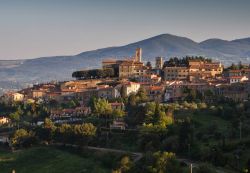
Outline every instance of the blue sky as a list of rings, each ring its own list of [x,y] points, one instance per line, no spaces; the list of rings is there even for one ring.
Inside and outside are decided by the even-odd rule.
[[[119,46],[160,34],[167,33],[188,37],[196,41],[202,41],[208,38],[220,38],[229,40],[237,38],[250,37],[250,0],[0,0],[0,59],[13,59],[34,58],[43,56],[64,55],[73,55],[84,51],[113,46]]]

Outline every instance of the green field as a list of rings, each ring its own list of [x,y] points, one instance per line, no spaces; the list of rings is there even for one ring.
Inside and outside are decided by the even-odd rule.
[[[219,131],[221,132],[225,132],[227,131],[229,126],[230,126],[230,122],[227,120],[225,120],[211,112],[212,111],[197,111],[195,114],[194,111],[186,110],[183,111],[181,111],[175,112],[175,118],[180,119],[184,119],[188,117],[192,118],[196,123],[199,123],[201,128],[207,128],[216,125]]]
[[[13,153],[2,150],[0,150],[0,173],[10,173],[12,169],[15,169],[16,173],[86,173],[102,173],[111,172],[112,167],[115,161],[119,156],[110,156],[110,154],[106,154],[95,152],[77,151],[73,151],[70,149],[62,150],[50,147],[37,147],[33,148],[19,151]]]

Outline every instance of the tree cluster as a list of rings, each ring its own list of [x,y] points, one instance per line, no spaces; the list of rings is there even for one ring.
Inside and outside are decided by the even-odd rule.
[[[16,130],[12,136],[11,137],[11,144],[15,147],[32,146],[30,145],[34,144],[39,141],[48,143],[57,142],[72,144],[84,145],[88,145],[88,144],[95,135],[96,133],[97,128],[91,123],[75,124],[62,124],[58,126],[54,125],[54,124],[50,119],[46,118],[44,122],[43,126],[36,127],[35,129],[28,131],[25,129]]]
[[[240,62],[238,64],[232,63],[231,66],[230,66],[225,70],[239,70],[246,69],[250,68],[250,63],[249,65],[245,65]]]
[[[175,154],[171,152],[158,151],[152,153],[150,152],[146,153],[146,154],[141,163],[135,166],[131,171],[132,172],[155,173],[178,173],[185,172],[183,168],[182,168],[180,164],[176,159],[176,158]]]
[[[35,135],[33,131],[28,131],[24,129],[19,129],[14,132],[14,133],[11,137],[11,143],[12,147],[29,147],[36,143],[37,143],[37,137],[36,139]]]
[[[71,125],[69,124],[63,124],[57,127],[54,133],[55,139],[60,142],[67,143],[73,143],[81,145],[88,145],[88,144],[95,135],[97,130],[95,126],[91,123],[84,123],[82,124]]]
[[[31,103],[30,104],[18,103],[19,104],[15,105],[15,110],[13,111],[9,114],[9,118],[11,119],[14,126],[19,126],[20,122],[36,122],[40,119],[43,119],[48,116],[48,108],[44,105],[43,104]]]
[[[198,60],[207,62],[211,62],[212,61],[211,59],[200,56],[187,56],[183,58],[179,58],[175,57],[171,58],[168,60],[164,62],[163,68],[166,67],[170,67],[181,66],[186,67],[188,66],[188,62],[191,60]]]
[[[120,109],[121,108],[112,109],[111,104],[105,99],[92,97],[89,103],[89,104],[93,113],[97,116],[101,118],[103,118],[107,119],[107,118],[111,119],[120,118],[124,116],[125,114],[124,110]]]
[[[79,79],[91,79],[100,78],[115,77],[115,74],[114,69],[91,69],[93,70],[88,70],[76,71],[72,73],[72,77]]]
[[[128,107],[130,107],[130,108],[135,106],[141,103],[144,103],[148,101],[149,100],[148,98],[146,89],[142,87],[140,87],[140,88],[136,94],[134,93],[130,94],[128,98]]]

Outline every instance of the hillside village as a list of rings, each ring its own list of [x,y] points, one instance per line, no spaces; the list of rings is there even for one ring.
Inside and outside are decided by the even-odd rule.
[[[77,100],[78,104],[77,108],[53,109],[50,110],[50,117],[54,119],[66,116],[86,116],[92,112],[88,104],[92,97],[108,99],[113,109],[116,105],[123,105],[116,100],[122,96],[127,97],[133,93],[136,94],[141,88],[145,89],[147,95],[150,101],[155,101],[160,103],[180,101],[187,97],[190,91],[198,91],[201,96],[211,100],[214,99],[208,95],[215,95],[227,98],[236,101],[243,101],[249,99],[250,87],[250,70],[249,66],[240,64],[241,68],[234,65],[225,69],[222,63],[201,57],[187,57],[180,59],[176,58],[172,58],[164,62],[162,57],[156,57],[153,67],[151,62],[143,63],[142,52],[142,48],[137,48],[133,58],[125,58],[121,60],[111,59],[104,59],[102,62],[102,69],[97,69],[77,71],[71,75],[77,79],[75,80],[60,82],[53,82],[35,85],[32,87],[21,90],[17,92],[8,92],[1,96],[0,100],[5,103],[22,102],[26,103],[47,102],[55,101],[59,104],[67,104],[73,100]]]
[[[12,151],[33,146],[42,146],[49,150],[51,146],[60,145],[70,147],[89,147],[99,152],[105,150],[118,154],[131,153],[126,159],[133,161],[130,171],[119,171],[123,172],[138,172],[142,169],[146,172],[150,172],[147,166],[155,162],[145,159],[148,155],[152,158],[160,159],[165,154],[172,158],[170,172],[189,172],[190,162],[198,165],[194,170],[210,170],[210,166],[204,167],[195,161],[212,164],[211,172],[220,172],[217,167],[223,167],[224,172],[231,170],[239,171],[244,168],[249,168],[250,159],[248,154],[249,150],[241,145],[248,146],[250,130],[249,126],[250,66],[240,63],[225,67],[220,63],[204,57],[196,57],[170,58],[164,62],[162,57],[156,57],[154,62],[143,62],[142,49],[137,47],[134,57],[119,59],[103,59],[102,68],[76,71],[72,73],[73,80],[37,84],[31,87],[25,88],[17,92],[8,92],[0,97],[0,145]],[[113,165],[108,168],[114,171],[123,169]],[[178,157],[184,157],[184,165],[180,166],[183,161]],[[235,161],[236,155],[239,159]],[[112,162],[121,162],[116,160]]]
[[[13,0],[1,2],[0,9],[1,18],[0,41],[0,173],[250,173],[250,21],[250,0],[208,0],[155,0],[80,0],[68,1],[64,0],[42,1]]]

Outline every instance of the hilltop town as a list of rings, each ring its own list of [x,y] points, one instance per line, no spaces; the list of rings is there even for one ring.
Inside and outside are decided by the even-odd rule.
[[[72,100],[77,100],[83,110],[87,109],[86,105],[92,97],[100,98],[104,98],[108,100],[114,100],[123,96],[127,97],[132,93],[136,94],[140,88],[145,88],[149,101],[166,102],[171,102],[183,100],[187,95],[186,90],[193,90],[197,91],[203,96],[210,92],[216,95],[237,101],[243,101],[249,99],[250,80],[250,66],[240,64],[226,68],[219,62],[215,62],[211,59],[207,59],[203,57],[186,57],[181,59],[175,58],[171,58],[163,63],[163,57],[156,57],[154,67],[151,62],[143,63],[142,58],[142,49],[138,48],[134,57],[121,60],[111,59],[104,59],[102,62],[102,69],[98,69],[75,71],[72,75],[76,80],[57,82],[52,82],[34,85],[33,87],[23,89],[17,92],[8,92],[1,96],[1,102],[7,103],[18,102],[48,102],[52,100],[60,104],[66,104]]]
[[[249,120],[250,66],[240,63],[226,67],[221,63],[205,57],[193,57],[173,58],[163,61],[163,57],[156,57],[154,62],[143,62],[142,48],[136,48],[134,57],[119,59],[102,59],[102,68],[76,71],[72,74],[73,80],[67,81],[54,81],[35,85],[16,92],[6,92],[0,99],[1,106],[0,123],[4,133],[0,133],[0,142],[6,143],[13,149],[46,143],[46,145],[65,144],[77,146],[90,146],[97,150],[107,150],[120,149],[123,153],[129,151],[140,151],[141,153],[132,153],[136,158],[134,163],[142,157],[159,150],[167,150],[174,159],[176,154],[185,158],[207,162],[214,166],[227,167],[234,170],[244,169],[250,159],[246,156],[242,157],[242,165],[237,165],[231,156],[238,149],[238,143],[242,142],[247,146],[249,140],[247,124]],[[188,170],[189,166],[181,166],[177,162],[173,170]],[[141,169],[146,169],[140,164],[130,168],[135,172]],[[230,157],[218,151],[227,150]],[[213,150],[217,152],[203,153],[203,149],[207,151]],[[124,168],[111,168],[119,171]],[[237,132],[240,124],[240,134]],[[232,145],[229,140],[235,140]],[[149,162],[143,159],[143,163]],[[190,164],[187,160],[184,164]]]
[[[250,173],[250,21],[250,0],[110,0],[43,0],[38,1],[24,0],[0,1],[0,117],[0,173]]]

